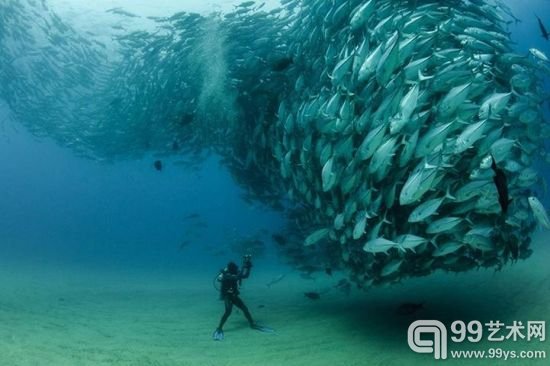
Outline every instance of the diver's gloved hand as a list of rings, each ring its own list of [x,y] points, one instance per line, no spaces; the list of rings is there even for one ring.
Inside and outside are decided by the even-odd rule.
[[[245,255],[243,258],[243,267],[249,269],[252,267],[251,256],[252,255]]]
[[[218,328],[217,328],[213,334],[213,339],[216,341],[220,341],[224,339],[224,333],[222,329]]]

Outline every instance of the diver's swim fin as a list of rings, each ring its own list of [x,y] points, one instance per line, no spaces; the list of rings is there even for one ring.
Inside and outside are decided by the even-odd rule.
[[[269,327],[264,325],[260,325],[256,323],[255,322],[252,326],[251,324],[251,328],[265,333],[275,333],[275,330]]]
[[[223,330],[222,330],[218,328],[218,330],[217,328],[213,334],[213,339],[216,341],[220,341],[224,339],[224,334]]]

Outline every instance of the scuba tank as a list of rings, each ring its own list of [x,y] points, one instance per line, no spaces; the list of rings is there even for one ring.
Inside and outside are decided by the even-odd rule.
[[[217,273],[213,279],[213,283],[212,283],[214,288],[217,292],[221,291],[221,287],[219,283],[222,281],[220,279],[222,275],[223,277],[224,272],[228,271],[227,270],[227,268],[223,268],[225,269],[221,269],[218,274]]]
[[[223,288],[223,284],[219,285],[218,283],[222,281],[224,274],[229,273],[236,275],[242,274],[245,269],[249,272],[251,265],[251,255],[243,255],[243,262],[240,273],[238,270],[238,266],[235,263],[231,262],[214,277],[213,282],[213,286],[216,291],[220,291],[220,296]],[[240,287],[242,284],[242,278],[238,278],[238,286]],[[229,271],[230,266],[234,266],[235,273]]]

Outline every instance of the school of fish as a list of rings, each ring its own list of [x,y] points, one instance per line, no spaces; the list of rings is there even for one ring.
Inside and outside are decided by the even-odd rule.
[[[542,78],[549,75],[550,64],[543,52],[532,48],[528,54],[515,54],[506,25],[514,18],[503,2],[485,0],[413,1],[367,0],[281,0],[282,8],[263,10],[263,5],[252,1],[242,3],[232,12],[207,16],[182,12],[167,18],[153,18],[156,30],[116,34],[113,45],[86,39],[67,26],[42,4],[10,2],[0,6],[0,17],[18,13],[20,27],[1,21],[0,45],[10,52],[0,53],[0,95],[33,133],[50,136],[84,155],[109,159],[132,156],[151,150],[191,156],[196,162],[206,149],[220,154],[225,165],[251,198],[284,210],[289,218],[289,236],[294,237],[282,249],[298,264],[342,266],[359,288],[397,282],[406,277],[427,275],[438,269],[459,272],[481,267],[497,267],[531,255],[530,236],[537,224],[550,229],[550,221],[536,193],[542,182],[534,164],[545,159],[544,141],[549,135],[548,123],[544,120]],[[48,27],[40,39],[32,35],[31,18],[40,16]],[[116,62],[110,60],[110,51],[117,53]],[[120,9],[114,13],[133,19]]]

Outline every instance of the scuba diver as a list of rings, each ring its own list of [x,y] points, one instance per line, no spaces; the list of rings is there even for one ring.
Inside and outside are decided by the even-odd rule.
[[[246,254],[243,258],[243,265],[241,271],[234,262],[229,262],[226,268],[222,270],[216,278],[216,282],[221,282],[220,295],[220,299],[224,301],[225,311],[218,326],[213,334],[213,340],[223,340],[224,338],[223,326],[232,312],[233,304],[242,310],[252,329],[254,329],[265,332],[274,332],[271,328],[259,325],[253,321],[252,317],[247,307],[239,296],[239,286],[241,285],[242,279],[245,279],[249,277],[252,265],[251,256]]]

